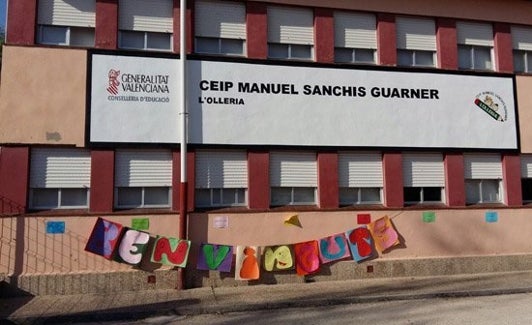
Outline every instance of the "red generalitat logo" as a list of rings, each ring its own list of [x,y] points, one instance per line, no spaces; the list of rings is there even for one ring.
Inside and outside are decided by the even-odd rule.
[[[118,80],[119,74],[120,76],[120,71],[118,70],[110,69],[108,75],[108,84],[107,91],[113,95],[117,95],[118,93],[118,86],[121,84]]]

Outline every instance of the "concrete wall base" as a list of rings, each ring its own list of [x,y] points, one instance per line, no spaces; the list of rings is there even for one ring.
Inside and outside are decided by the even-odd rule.
[[[359,263],[347,260],[321,265],[320,272],[302,277],[297,275],[295,270],[279,272],[266,272],[261,270],[260,280],[246,281],[235,281],[234,272],[228,273],[223,273],[211,271],[200,271],[186,272],[187,288],[213,286],[211,287],[265,284],[277,284],[322,281],[337,281],[376,278],[430,276],[486,273],[523,271],[532,270],[532,255],[528,254],[518,255],[472,256],[464,257],[429,258],[409,259],[376,259]]]
[[[191,266],[185,271],[186,288],[205,287],[240,286],[262,284],[278,284],[350,280],[375,278],[431,276],[523,271],[532,270],[532,254],[519,255],[471,256],[467,257],[437,258],[401,259],[392,260],[378,259],[357,263],[353,261],[345,260],[320,266],[320,271],[314,274],[305,276],[298,276],[294,270],[279,272],[266,272],[261,270],[261,280],[247,281],[235,281],[234,272],[228,273],[222,273],[215,271],[200,271]],[[92,293],[109,294],[115,292],[166,289],[175,289],[178,281],[177,269],[169,269],[150,272],[140,270],[120,271],[101,273],[36,274],[10,275],[1,274],[0,281],[4,294],[19,295],[23,294],[34,295],[67,295]]]
[[[122,271],[102,273],[87,273],[37,274],[9,275],[5,276],[3,283],[4,290],[7,294],[18,295],[63,295],[86,294],[111,294],[115,292],[148,290],[163,289],[175,289],[177,285],[177,270],[157,270],[153,272],[148,272],[140,270]]]

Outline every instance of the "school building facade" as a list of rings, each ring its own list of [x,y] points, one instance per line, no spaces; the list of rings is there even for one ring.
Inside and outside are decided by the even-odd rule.
[[[186,96],[187,100],[186,183],[181,181],[180,94],[180,2],[176,0],[8,0],[6,43],[3,48],[0,93],[0,280],[36,295],[202,286],[245,285],[250,282],[238,279],[238,255],[227,272],[199,267],[209,248],[232,247],[236,257],[237,247],[282,247],[311,242],[342,246],[336,238],[349,241],[352,229],[371,227],[373,238],[357,236],[358,244],[371,243],[371,258],[360,260],[348,256],[320,265],[304,277],[291,269],[263,270],[255,283],[275,283],[487,272],[532,270],[532,209],[532,91],[532,2],[524,0],[496,1],[451,0],[446,2],[414,0],[405,4],[391,0],[372,2],[296,0],[256,1],[190,0],[186,9]],[[185,261],[179,267],[153,259],[159,237],[188,241]],[[392,224],[393,247],[380,249],[374,223],[386,217]],[[96,252],[88,247],[99,221],[101,229],[118,233]],[[130,242],[128,257],[114,258],[126,237]]]

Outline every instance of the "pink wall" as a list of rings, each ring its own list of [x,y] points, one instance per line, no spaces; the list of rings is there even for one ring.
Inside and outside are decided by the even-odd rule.
[[[511,25],[507,24],[500,23],[496,23],[493,25],[494,37],[494,41],[495,63],[496,71],[503,72],[513,72],[513,50],[511,30]]]
[[[444,160],[444,166],[446,178],[445,186],[446,200],[448,206],[465,206],[465,193],[464,170],[464,161],[462,153],[446,153]]]
[[[328,63],[334,62],[334,25],[333,10],[329,9],[316,8],[314,11],[315,49],[315,61],[319,62]]]
[[[318,179],[318,187],[319,207],[323,209],[329,209],[338,208],[339,204],[338,171],[338,154],[335,152],[319,152],[317,155]]]
[[[402,207],[404,203],[403,190],[403,181],[402,158],[402,153],[383,153],[383,158],[382,162],[383,168],[384,194],[384,206],[393,208]]]
[[[35,44],[35,37],[37,13],[37,1],[33,0],[8,0],[7,26],[6,42],[8,44],[31,45]]]
[[[246,2],[247,12],[246,18],[247,38],[246,42],[247,46],[247,55],[249,58],[262,59],[266,59],[268,55],[267,38],[267,8],[265,4],[253,2]]]
[[[520,206],[522,203],[521,173],[521,162],[519,154],[504,154],[502,157],[503,181],[504,181],[505,197],[504,202],[509,206]]]
[[[395,16],[390,14],[377,14],[377,37],[378,59],[378,63],[381,65],[395,65],[397,60],[396,45],[396,35]]]
[[[250,150],[248,153],[248,205],[250,209],[267,210],[270,205],[270,192],[269,169],[269,151],[264,151]]]
[[[91,150],[91,173],[90,196],[90,211],[98,213],[110,213],[113,211],[114,203],[114,159],[115,155],[113,150]]]
[[[456,70],[458,67],[457,39],[456,28],[456,24],[454,20],[450,19],[441,18],[436,20],[437,30],[437,45],[438,67],[442,69],[447,69]]]
[[[95,41],[95,47],[105,49],[116,49],[118,45],[118,0],[96,0],[96,18]]]
[[[0,147],[0,214],[4,213],[8,214],[25,212],[28,193],[29,163],[29,147]]]
[[[186,41],[187,53],[189,54],[193,52],[194,45],[193,38],[194,32],[194,28],[193,19],[194,21],[193,5],[190,0],[187,2],[186,23],[187,21],[186,28],[187,33],[186,35],[187,39]],[[174,6],[173,18],[174,24],[173,22],[174,31],[173,29],[174,38],[173,36],[174,43],[173,47],[175,53],[181,53],[180,46],[180,0],[173,0],[173,8]]]
[[[179,211],[180,209],[181,175],[181,157],[179,151],[173,151],[173,158],[172,171],[173,175],[172,190],[172,211]],[[187,161],[187,180],[188,188],[186,196],[187,207],[187,211],[190,212],[194,210],[195,190],[195,151],[188,151],[186,159]]]

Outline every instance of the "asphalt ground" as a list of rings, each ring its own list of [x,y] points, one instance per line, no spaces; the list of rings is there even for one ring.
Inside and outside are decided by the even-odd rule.
[[[195,315],[209,313],[244,312],[249,311],[359,303],[396,300],[408,300],[441,297],[483,296],[532,292],[532,271],[525,272],[510,272],[427,277],[381,278],[357,280],[313,282],[307,283],[264,285],[245,285],[233,287],[206,287],[182,290],[161,290],[127,291],[104,295],[96,294],[36,296],[24,296],[0,299],[0,324],[42,324],[75,323],[122,320],[132,320],[165,315]]]

